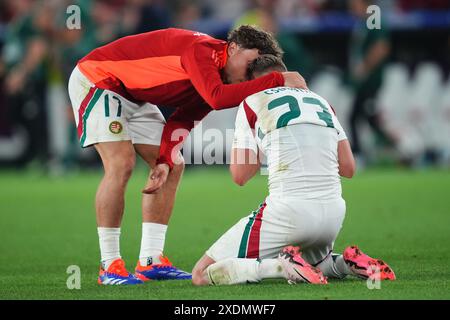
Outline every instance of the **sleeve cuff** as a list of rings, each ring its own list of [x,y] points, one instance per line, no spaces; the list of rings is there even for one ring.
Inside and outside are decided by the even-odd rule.
[[[283,86],[285,85],[285,81],[283,76],[281,72],[275,71],[276,79],[275,77],[278,86]]]
[[[167,164],[169,167],[169,172],[173,170],[174,165],[173,161],[172,161],[164,156],[160,156],[156,161],[156,165],[163,164]]]

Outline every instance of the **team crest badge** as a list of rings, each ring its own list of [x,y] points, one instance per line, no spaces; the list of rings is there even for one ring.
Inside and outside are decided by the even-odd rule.
[[[122,124],[118,121],[114,121],[110,123],[109,128],[110,132],[114,134],[120,134],[122,132],[123,128]]]

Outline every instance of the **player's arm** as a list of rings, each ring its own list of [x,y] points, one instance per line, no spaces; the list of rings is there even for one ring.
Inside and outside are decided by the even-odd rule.
[[[217,65],[213,59],[213,50],[206,44],[198,43],[187,49],[181,58],[182,65],[188,74],[193,85],[197,91],[214,110],[223,109],[235,107],[248,96],[260,91],[270,88],[284,85],[296,87],[306,87],[304,80],[297,72],[287,72],[283,73],[277,72],[273,72],[257,79],[236,84],[223,84]]]
[[[355,167],[355,162],[350,145],[349,141],[347,140],[342,140],[338,142],[338,154],[339,172],[340,176],[342,176],[348,178],[352,178],[354,174],[356,166]]]
[[[156,162],[156,166],[152,171],[151,182],[143,192],[144,193],[149,194],[157,192],[165,182],[170,171],[178,161],[182,161],[179,155],[179,152],[185,140],[192,128],[208,114],[212,110],[205,103],[201,104],[189,103],[177,109],[169,118],[164,127],[161,140],[159,156]]]
[[[14,94],[23,89],[23,87],[26,83],[27,78],[39,65],[44,59],[46,54],[48,53],[48,47],[46,42],[41,36],[36,36],[30,40],[22,62],[16,65],[8,74],[5,79],[5,87],[7,92]]]
[[[344,130],[339,122],[336,117],[335,126],[338,131],[338,155],[339,175],[348,178],[352,178],[356,170],[356,166],[351,147]]]
[[[239,185],[242,186],[252,178],[257,173],[261,166],[258,149],[254,136],[253,130],[252,130],[246,117],[243,105],[241,105],[238,110],[236,119],[235,132],[231,155],[230,171],[234,182]]]
[[[159,157],[157,160],[157,164],[164,163],[168,164],[171,169],[174,165],[174,161],[186,138],[197,123],[203,119],[211,110],[208,105],[204,104],[189,103],[181,107],[177,108],[175,112],[169,117],[164,127],[161,140]]]
[[[259,171],[261,164],[257,153],[250,149],[234,148],[232,149],[230,169],[233,181],[240,186],[244,185]]]

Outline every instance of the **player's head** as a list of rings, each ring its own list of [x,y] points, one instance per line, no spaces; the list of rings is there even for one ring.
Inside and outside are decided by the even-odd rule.
[[[265,54],[260,56],[253,61],[248,65],[247,72],[247,79],[254,79],[265,75],[271,72],[277,71],[280,72],[286,72],[287,69],[281,58],[270,54]]]
[[[270,54],[281,57],[283,53],[274,37],[269,33],[252,26],[243,25],[229,33],[227,40],[228,44],[227,49],[227,61],[224,70],[224,81],[227,83],[239,83],[247,80],[246,71],[249,63],[262,54]]]

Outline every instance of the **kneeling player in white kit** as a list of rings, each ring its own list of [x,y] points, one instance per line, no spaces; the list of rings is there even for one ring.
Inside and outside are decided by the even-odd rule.
[[[242,219],[217,240],[197,263],[192,272],[194,285],[221,284],[234,284],[256,282],[269,278],[285,278],[290,282],[327,283],[327,277],[343,278],[347,275],[354,275],[363,278],[387,279],[394,280],[395,276],[390,267],[381,260],[372,258],[363,253],[355,246],[347,247],[342,255],[333,254],[333,245],[343,223],[346,207],[341,195],[340,176],[351,178],[356,168],[350,146],[344,131],[328,102],[320,96],[308,90],[280,87],[253,94],[242,102],[238,109],[230,170],[234,181],[242,186],[256,174],[260,167],[258,148],[267,156],[269,195],[256,211]],[[249,77],[258,77],[272,71],[287,71],[281,59],[268,55],[262,55],[249,66]]]

